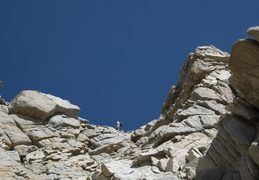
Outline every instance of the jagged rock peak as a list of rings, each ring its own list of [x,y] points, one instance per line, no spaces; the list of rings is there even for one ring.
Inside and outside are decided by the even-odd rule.
[[[198,55],[209,58],[224,62],[228,61],[230,56],[231,55],[226,52],[221,51],[223,50],[218,49],[214,46],[210,45],[212,46],[200,46],[196,48],[195,53],[197,55]]]
[[[189,55],[182,68],[179,83],[175,86],[171,87],[171,89],[161,111],[161,116],[156,120],[154,120],[134,132],[131,138],[139,147],[153,149],[150,153],[142,154],[134,161],[134,165],[140,165],[149,162],[160,169],[170,169],[170,166],[174,166],[172,172],[179,175],[177,177],[181,179],[191,178],[195,176],[195,170],[198,158],[205,153],[211,141],[215,137],[217,130],[217,124],[220,120],[221,114],[227,113],[225,106],[233,101],[233,94],[231,88],[228,83],[228,79],[231,74],[226,63],[230,55],[221,51],[213,46],[202,46],[197,48],[194,52]],[[179,153],[176,157],[168,152],[178,152],[179,149]],[[163,154],[167,154],[168,158],[163,158]],[[220,59],[226,60],[219,60],[218,55],[220,53]]]
[[[0,104],[0,178],[5,179],[68,179],[105,180],[187,180],[203,180],[207,179],[214,180],[236,179],[235,180],[259,179],[259,151],[258,140],[259,95],[258,91],[259,77],[257,72],[259,65],[259,45],[256,40],[246,39],[238,41],[234,44],[230,55],[212,46],[201,46],[188,56],[180,71],[180,77],[177,86],[172,86],[163,106],[159,117],[133,132],[126,133],[107,126],[100,126],[91,124],[85,119],[78,117],[79,107],[57,97],[35,91],[23,91],[9,104]],[[247,31],[256,39],[257,28],[251,28]]]

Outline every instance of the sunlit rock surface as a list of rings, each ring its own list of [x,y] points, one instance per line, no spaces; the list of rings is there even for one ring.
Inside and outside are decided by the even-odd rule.
[[[118,131],[112,127],[89,124],[88,120],[78,117],[80,108],[61,98],[35,91],[26,90],[17,95],[9,104],[0,97],[0,179],[44,179],[121,180],[163,180],[196,179],[201,180],[210,179],[214,180],[227,179],[259,179],[258,121],[259,113],[259,75],[258,71],[259,61],[258,27],[253,27],[248,30],[249,35],[255,39],[240,40],[234,44],[231,54],[222,51],[213,46],[201,46],[196,48],[194,52],[189,54],[180,71],[180,76],[178,84],[170,88],[168,95],[161,109],[161,115],[133,132],[126,132]]]

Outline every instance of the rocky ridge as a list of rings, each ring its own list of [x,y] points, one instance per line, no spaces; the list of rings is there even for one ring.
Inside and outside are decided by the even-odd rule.
[[[89,124],[88,120],[78,117],[79,107],[57,97],[36,91],[21,91],[10,103],[6,103],[1,97],[0,104],[0,179],[73,179],[96,180],[160,180],[196,179],[200,180],[211,179],[259,179],[258,135],[259,100],[258,87],[259,45],[257,41],[259,36],[259,27],[253,27],[248,29],[248,34],[255,39],[240,40],[234,44],[230,55],[212,46],[200,46],[194,52],[190,53],[180,72],[179,84],[172,86],[162,107],[160,117],[132,132],[126,132],[118,131],[112,127]]]

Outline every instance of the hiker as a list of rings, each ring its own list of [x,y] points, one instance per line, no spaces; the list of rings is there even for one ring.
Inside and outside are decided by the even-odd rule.
[[[118,121],[117,121],[116,125],[116,129],[119,130],[120,130],[121,126],[122,128],[122,123]]]

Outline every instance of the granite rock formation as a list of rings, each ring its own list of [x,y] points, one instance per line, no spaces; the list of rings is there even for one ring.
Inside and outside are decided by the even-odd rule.
[[[66,100],[36,91],[23,91],[14,98],[11,102],[7,103],[1,98],[0,105],[0,179],[46,179],[50,180],[59,179],[106,180],[167,180],[194,179],[201,180],[210,179],[215,180],[238,179],[243,180],[259,178],[259,149],[258,143],[259,93],[258,89],[259,77],[257,71],[259,64],[259,43],[257,42],[259,35],[259,27],[253,27],[248,30],[249,35],[255,39],[240,40],[234,44],[231,54],[222,51],[213,46],[203,46],[196,48],[194,52],[190,53],[180,72],[179,84],[171,87],[167,97],[161,109],[161,115],[147,124],[132,132],[118,131],[112,127],[89,124],[88,120],[78,117],[80,108]]]
[[[229,80],[235,95],[234,101],[227,106],[228,112],[222,115],[222,120],[218,125],[218,133],[212,142],[210,147],[203,158],[202,157],[197,168],[198,176],[195,178],[199,180],[204,179],[210,179],[214,180],[219,179],[231,179],[244,180],[248,179],[251,180],[259,178],[259,158],[258,154],[259,150],[258,142],[258,129],[259,107],[258,98],[259,76],[258,72],[259,64],[259,45],[258,41],[259,33],[259,27],[253,27],[248,29],[248,34],[255,39],[243,39],[238,41],[233,45],[229,63],[229,69],[231,70],[232,74]]]

